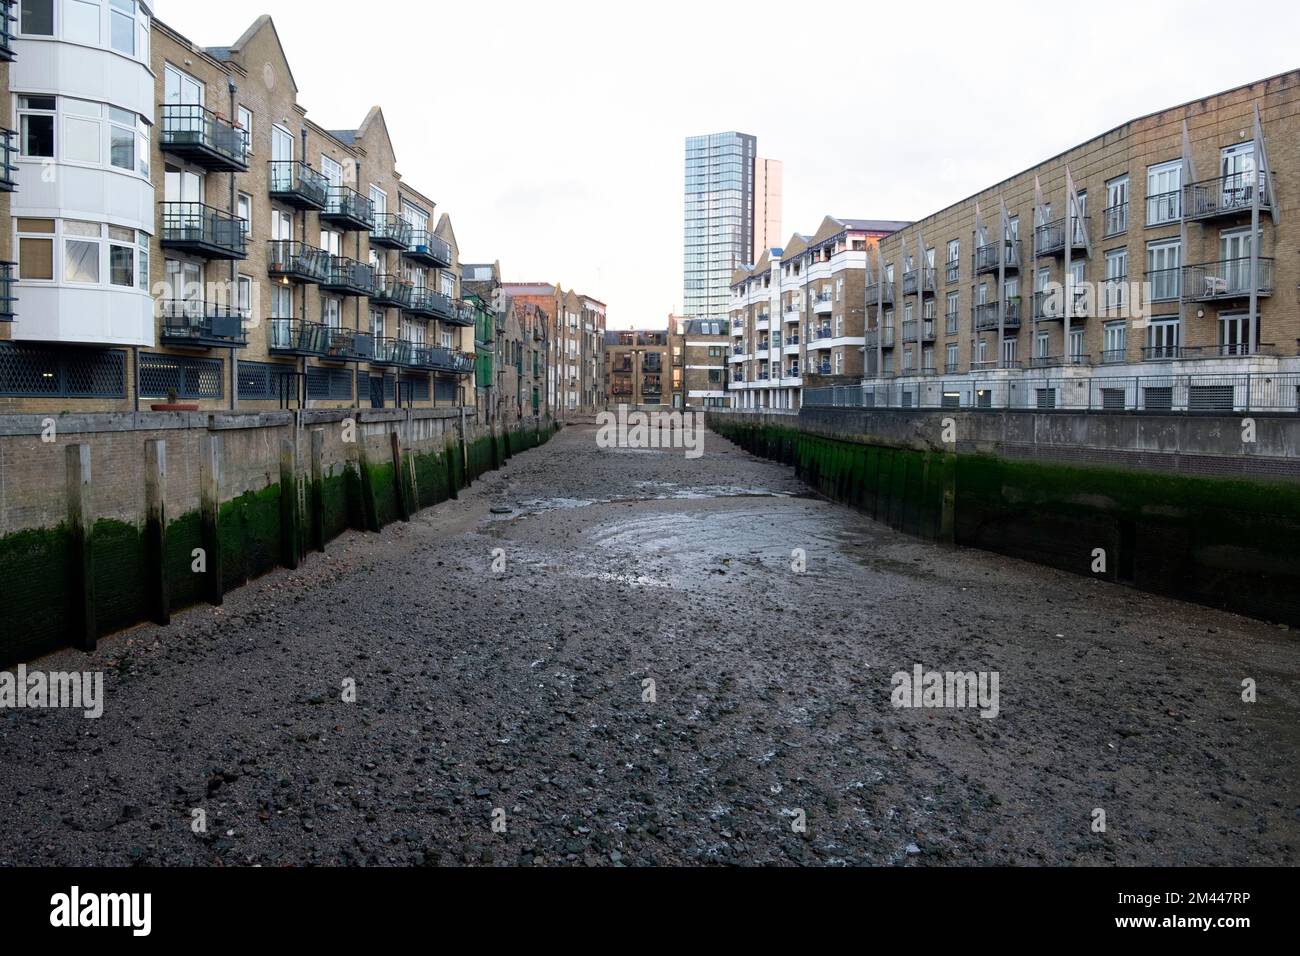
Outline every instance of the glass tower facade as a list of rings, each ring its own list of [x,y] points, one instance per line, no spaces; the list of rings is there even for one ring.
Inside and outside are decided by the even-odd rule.
[[[756,155],[756,136],[735,132],[702,135],[686,139],[685,190],[684,313],[686,319],[716,319],[725,321],[728,315],[731,276],[740,265],[748,264],[753,254],[754,166]]]

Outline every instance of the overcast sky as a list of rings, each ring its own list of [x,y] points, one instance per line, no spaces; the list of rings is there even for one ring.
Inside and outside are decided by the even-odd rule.
[[[500,260],[507,280],[559,282],[607,302],[611,327],[655,326],[681,307],[684,137],[733,129],[757,135],[760,154],[784,161],[785,234],[814,231],[824,215],[911,220],[922,217],[1126,120],[1300,66],[1300,12],[1293,2],[1082,0],[1075,2],[784,2],[713,0],[634,5],[620,3],[356,0],[156,0],[157,16],[202,46],[229,45],[262,12],[273,15],[310,118],[327,128],[355,128],[373,103],[385,109],[401,173],[451,215],[465,261]]]

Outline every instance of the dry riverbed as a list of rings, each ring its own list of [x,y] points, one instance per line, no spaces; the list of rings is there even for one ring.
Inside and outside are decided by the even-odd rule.
[[[916,542],[811,494],[791,473],[708,434],[703,459],[687,460],[681,452],[597,449],[594,427],[572,427],[446,503],[377,535],[347,534],[295,572],[280,571],[162,628],[148,626],[104,640],[95,656],[66,652],[30,665],[45,670],[105,670],[104,717],[54,711],[0,711],[0,864],[903,864],[1295,864],[1299,837],[1300,656],[1295,632],[994,556]],[[895,709],[890,676],[920,664],[927,670],[997,672],[1000,696],[993,720],[972,709]],[[1243,679],[1257,681],[1258,703],[1242,703]],[[796,548],[806,554],[806,573],[792,570]],[[193,832],[194,811],[203,810],[207,832]],[[356,681],[356,703],[342,700],[347,680]]]

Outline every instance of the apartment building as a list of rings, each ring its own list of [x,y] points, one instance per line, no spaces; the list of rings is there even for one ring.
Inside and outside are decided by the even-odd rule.
[[[731,397],[727,387],[727,362],[732,340],[728,323],[720,320],[693,320],[671,317],[669,326],[675,330],[672,342],[673,409],[696,411],[730,407]]]
[[[728,387],[734,408],[798,409],[803,388],[861,382],[864,366],[866,308],[864,292],[868,259],[882,240],[907,224],[900,222],[827,216],[813,235],[794,234],[784,247],[765,250],[754,265],[739,268],[731,279],[729,368]]]
[[[546,315],[544,346],[545,356],[545,403],[559,421],[591,414],[603,398],[604,334],[607,311],[606,306],[594,298],[548,283],[505,283],[504,289],[515,301],[530,305]]]
[[[506,313],[500,263],[476,264],[463,263],[461,268],[462,292],[464,299],[472,304],[476,311],[475,339],[476,357],[476,402],[481,420],[491,422],[500,420],[504,398],[503,386],[506,327]]]
[[[759,252],[781,231],[782,163],[757,157],[757,137],[735,132],[688,137],[685,148],[684,287],[685,316],[690,319],[724,319],[727,310],[729,277],[739,265],[753,262]]]
[[[1300,386],[1300,318],[1295,291],[1300,283],[1300,225],[1279,214],[1300,176],[1300,71],[1293,71],[1133,120],[890,235],[869,258],[867,274],[868,323],[864,399],[868,404],[904,406],[1087,408],[1141,410],[1262,408],[1296,409]]]
[[[671,400],[670,376],[672,357],[672,336],[669,329],[609,331],[605,337],[607,397],[607,406],[627,405],[635,407],[667,407]]]
[[[476,310],[461,300],[458,253],[451,222],[428,195],[400,177],[383,112],[375,107],[356,129],[328,130],[309,119],[272,19],[261,16],[231,46],[201,47],[157,20],[139,0],[24,0],[17,10],[7,87],[19,132],[13,160],[16,187],[5,233],[16,261],[11,320],[0,331],[0,406],[12,410],[132,410],[172,399],[206,409],[473,404]]]

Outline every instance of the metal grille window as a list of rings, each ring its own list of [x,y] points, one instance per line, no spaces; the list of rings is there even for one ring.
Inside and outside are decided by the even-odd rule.
[[[238,392],[240,400],[278,400],[284,395],[292,397],[296,394],[296,388],[292,381],[296,373],[292,366],[242,361],[238,365]]]
[[[1038,409],[1054,409],[1056,406],[1056,390],[1053,388],[1041,388],[1036,390],[1036,403]]]
[[[1191,410],[1200,411],[1232,411],[1234,407],[1235,388],[1232,384],[1214,385],[1189,385],[1188,406]]]
[[[220,400],[223,396],[223,362],[219,359],[184,357],[148,353],[139,355],[139,395],[144,398],[167,398],[173,390],[179,399],[205,399]]]
[[[1171,411],[1173,406],[1173,387],[1161,387],[1147,387],[1143,389],[1144,406],[1147,411]]]
[[[352,399],[353,373],[347,369],[329,369],[310,366],[307,370],[307,397],[311,399],[334,400],[348,400]]]
[[[17,397],[126,398],[126,352],[121,350],[63,349],[39,346],[0,344],[0,395]]]
[[[434,396],[437,401],[452,401],[456,399],[457,395],[456,380],[438,378],[435,382],[435,389]]]

